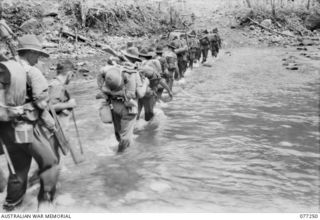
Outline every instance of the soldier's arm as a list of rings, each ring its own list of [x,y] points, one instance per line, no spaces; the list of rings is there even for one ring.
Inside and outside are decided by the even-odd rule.
[[[166,89],[170,97],[174,97],[173,96],[172,92],[164,79],[161,79],[159,83],[164,89]]]
[[[143,98],[145,95],[147,91],[147,89],[150,83],[148,79],[147,77],[146,79],[146,77],[142,80],[139,74],[136,74],[136,93],[138,98]]]
[[[53,108],[56,112],[65,110],[66,109],[72,109],[76,107],[76,103],[75,99],[71,99],[66,102],[59,102],[55,104],[53,104]]]
[[[105,74],[102,72],[100,72],[97,76],[97,80],[98,88],[101,90],[103,86],[104,82],[104,78]]]
[[[38,108],[42,109],[46,109],[49,99],[48,85],[47,81],[41,72],[41,71],[36,68],[31,68],[27,75],[27,78],[28,82],[31,87],[32,91],[32,98],[34,103]]]

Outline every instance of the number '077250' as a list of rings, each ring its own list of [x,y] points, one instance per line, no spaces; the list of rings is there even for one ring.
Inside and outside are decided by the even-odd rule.
[[[318,218],[318,214],[300,214],[300,218],[303,219],[317,219]]]

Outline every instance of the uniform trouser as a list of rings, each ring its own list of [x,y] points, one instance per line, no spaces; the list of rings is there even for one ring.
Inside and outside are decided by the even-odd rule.
[[[201,49],[203,58],[202,61],[203,62],[205,62],[207,59],[209,48],[210,47],[206,46]]]
[[[133,141],[133,132],[136,121],[136,114],[130,114],[127,107],[125,106],[123,102],[119,101],[112,101],[113,109],[112,114],[113,118],[113,122],[115,133],[116,139],[117,139],[119,143],[118,148],[118,153],[122,152],[129,147],[130,147]]]
[[[212,57],[217,57],[219,51],[219,47],[215,44],[217,43],[212,43],[211,47],[211,51]]]
[[[196,58],[199,62],[201,58],[201,52],[202,54],[201,49],[202,48],[198,48],[197,47]]]
[[[6,184],[6,179],[4,174],[1,168],[0,169],[0,193],[4,191]]]
[[[182,78],[183,76],[184,78],[184,73],[186,72],[187,68],[187,61],[183,59],[179,60],[178,61],[179,75],[178,79]]]
[[[192,70],[193,68],[194,60],[196,59],[196,55],[197,51],[195,48],[192,48],[190,52],[189,61],[189,66]]]
[[[36,124],[33,131],[34,136],[31,144],[18,144],[14,143],[14,130],[10,123],[0,123],[0,135],[7,148],[15,170],[16,174],[15,176],[9,168],[9,176],[7,190],[6,203],[13,206],[20,203],[22,200],[27,188],[28,174],[33,157],[39,166],[40,186],[40,190],[38,196],[38,201],[52,201],[54,197],[58,178],[58,171],[57,160],[48,141],[40,128],[40,125]]]
[[[153,96],[144,97],[138,100],[138,114],[139,116],[141,111],[143,107],[145,111],[145,119],[146,121],[150,121],[154,116],[154,107],[156,103],[156,96],[152,95]]]
[[[169,74],[166,78],[166,82],[172,92],[173,85],[174,79],[175,74],[176,75],[179,74],[179,69],[177,65],[175,69],[171,69],[167,71],[169,71]]]

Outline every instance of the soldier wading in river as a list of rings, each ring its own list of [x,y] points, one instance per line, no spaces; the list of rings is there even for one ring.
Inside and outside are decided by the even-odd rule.
[[[98,78],[98,86],[105,96],[110,107],[115,133],[116,138],[119,143],[118,149],[118,153],[122,152],[132,144],[133,140],[133,132],[137,117],[138,109],[137,99],[144,97],[149,82],[146,78],[142,81],[138,72],[134,69],[129,69],[118,66],[107,66],[101,70],[101,72]]]
[[[7,149],[13,165],[9,170],[9,176],[7,188],[7,194],[3,208],[9,211],[13,210],[22,203],[27,187],[27,180],[32,158],[36,161],[39,167],[40,185],[40,190],[38,195],[39,209],[45,205],[49,205],[55,197],[56,185],[58,178],[58,161],[50,146],[48,137],[45,130],[47,130],[51,132],[55,130],[55,124],[48,110],[48,102],[49,98],[48,91],[48,84],[41,71],[34,66],[40,57],[49,57],[49,55],[42,50],[42,46],[36,36],[32,35],[25,35],[19,39],[19,46],[17,50],[19,54],[20,62],[16,62],[13,68],[10,63],[15,61],[2,62],[1,67],[10,67],[8,72],[11,76],[11,81],[8,81],[5,74],[1,74],[2,78],[0,81],[4,90],[9,88],[5,86],[11,84],[12,95],[12,99],[16,100],[21,99],[21,103],[16,103],[14,108],[8,101],[8,97],[2,99],[1,108],[6,108],[9,116],[6,121],[4,117],[0,121],[0,138],[3,144]],[[18,77],[19,70],[21,74]]]

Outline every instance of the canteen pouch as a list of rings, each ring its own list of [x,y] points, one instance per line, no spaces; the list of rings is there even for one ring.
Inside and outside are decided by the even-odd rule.
[[[137,101],[133,100],[135,99],[131,99],[129,100],[124,102],[124,104],[127,108],[128,109],[128,113],[131,115],[136,115],[138,112],[138,106]]]
[[[14,125],[14,131],[15,139],[15,143],[19,144],[32,143],[34,137],[33,134],[33,125],[27,122],[23,121],[20,121],[15,124]]]
[[[101,104],[100,108],[99,109],[99,114],[100,118],[103,123],[109,124],[113,122],[112,118],[112,114],[110,105],[105,101],[104,100]]]
[[[133,107],[128,107],[128,112],[130,115],[134,115],[138,114],[138,107],[136,106],[131,106]]]

